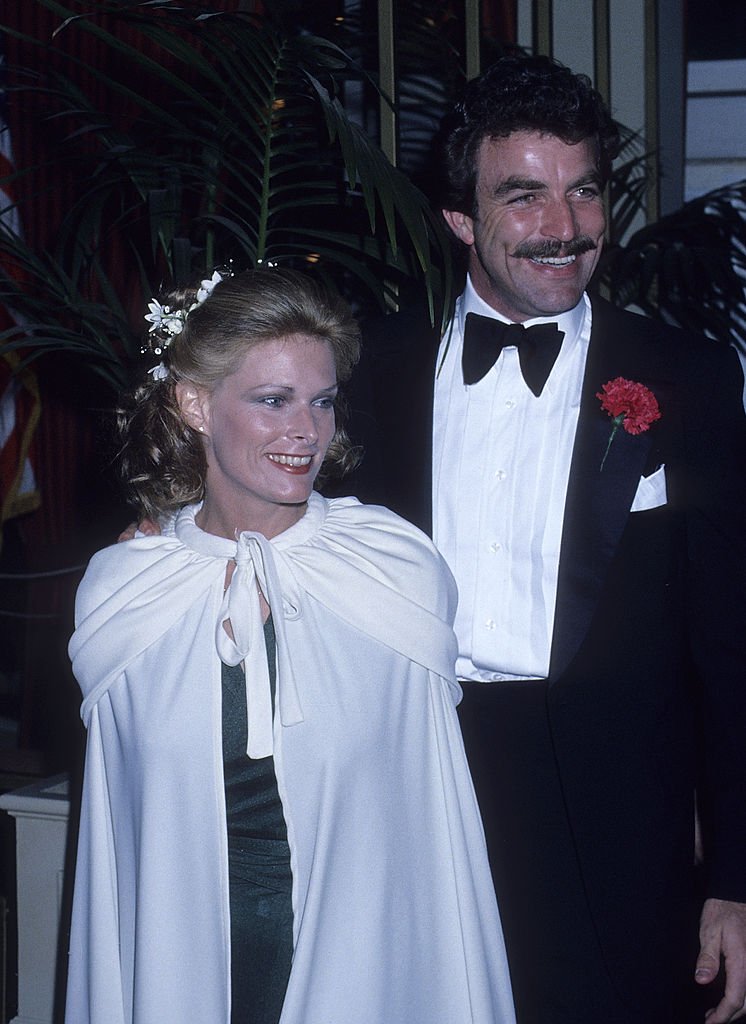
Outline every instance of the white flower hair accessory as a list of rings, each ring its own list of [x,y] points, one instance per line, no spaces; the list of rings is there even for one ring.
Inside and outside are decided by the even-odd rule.
[[[154,381],[161,381],[167,379],[169,375],[169,371],[162,362],[152,367],[147,373],[152,376]]]
[[[216,285],[232,274],[215,270],[210,278],[201,280],[194,302],[186,308],[173,308],[169,305],[164,305],[154,298],[148,303],[148,312],[143,318],[150,324],[149,335],[156,333],[160,336],[155,338],[151,350],[154,355],[161,356],[172,340],[182,332],[189,313],[203,304],[212,293]],[[168,375],[168,369],[161,363],[149,370],[155,380],[164,380]]]
[[[212,293],[216,285],[224,279],[219,271],[215,270],[210,279],[203,279],[197,292],[195,303],[190,307],[189,311],[203,304]]]
[[[153,351],[157,355],[162,354],[162,349],[166,347],[174,337],[181,333],[189,311],[194,307],[194,303],[189,310],[181,309],[173,309],[167,305],[163,305],[154,298],[148,304],[149,313],[143,318],[150,323],[149,334],[158,331],[163,332],[165,336],[161,347],[154,347]]]

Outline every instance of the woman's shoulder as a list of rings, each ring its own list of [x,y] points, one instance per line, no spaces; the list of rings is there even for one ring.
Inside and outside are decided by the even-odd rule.
[[[347,531],[376,545],[381,544],[386,545],[392,538],[396,538],[401,544],[414,546],[439,558],[439,554],[429,537],[415,525],[385,506],[363,503],[353,496],[339,498],[323,499],[326,504],[326,528],[338,531]]]
[[[448,567],[428,536],[410,522],[383,506],[363,504],[355,497],[324,499],[325,513],[323,525],[318,535],[319,542],[341,557],[345,558],[404,594],[408,594],[424,607],[432,604],[442,610],[455,602],[455,583]]]
[[[147,572],[151,576],[154,567],[177,548],[183,546],[171,535],[165,533],[160,536],[137,536],[129,540],[115,543],[99,550],[90,558],[76,595],[76,619],[84,617],[90,609],[99,606],[115,593]]]

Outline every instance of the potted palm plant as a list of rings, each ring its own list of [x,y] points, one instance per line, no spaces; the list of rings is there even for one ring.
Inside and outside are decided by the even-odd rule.
[[[336,42],[243,11],[206,9],[206,4],[107,0],[92,5],[31,0],[56,21],[52,38],[33,37],[9,23],[0,26],[22,49],[25,61],[11,70],[16,102],[45,125],[46,159],[54,162],[56,173],[74,183],[70,205],[57,226],[53,243],[40,250],[0,225],[0,300],[17,313],[20,326],[2,332],[0,344],[23,349],[27,360],[54,350],[77,356],[116,390],[124,384],[138,351],[140,310],[163,281],[179,281],[224,264],[289,263],[332,278],[362,310],[371,305],[383,306],[413,282],[424,283],[433,316],[447,303],[451,287],[448,238],[422,192],[390,162],[345,106],[344,93],[354,83],[377,86]],[[19,181],[29,169],[18,167]]]

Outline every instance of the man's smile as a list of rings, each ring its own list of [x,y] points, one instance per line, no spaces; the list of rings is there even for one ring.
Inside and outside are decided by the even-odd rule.
[[[541,265],[563,267],[571,264],[575,262],[577,257],[573,254],[568,256],[558,257],[529,257],[531,262]]]

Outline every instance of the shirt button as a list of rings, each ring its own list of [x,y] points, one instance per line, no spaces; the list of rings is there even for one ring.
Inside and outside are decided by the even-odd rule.
[[[511,409],[515,408],[516,402],[513,400],[506,400],[505,404],[506,408]]]
[[[507,474],[504,470],[500,469],[495,472],[495,478],[501,481],[505,479]]]
[[[487,619],[485,622],[485,627],[489,630],[493,630],[497,627],[495,621],[491,619]]]
[[[493,542],[489,545],[489,549],[491,553],[497,553],[502,549],[502,545],[498,542]]]

